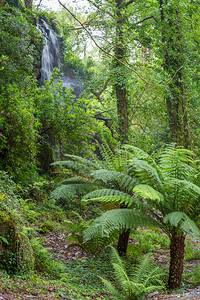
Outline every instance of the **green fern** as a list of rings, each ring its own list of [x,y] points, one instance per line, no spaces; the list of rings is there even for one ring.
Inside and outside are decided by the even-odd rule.
[[[119,288],[116,287],[109,281],[100,277],[102,281],[108,290],[115,300],[123,299],[126,300],[135,300],[140,299],[146,295],[156,290],[163,289],[164,284],[160,278],[166,274],[157,267],[153,266],[150,262],[150,254],[143,258],[139,264],[133,269],[130,276],[128,276],[124,265],[116,250],[111,246],[111,262],[114,270],[114,274],[117,282],[119,286]]]
[[[176,227],[180,229],[184,234],[188,234],[191,238],[196,239],[200,238],[199,237],[199,230],[197,226],[195,224],[185,213],[181,212],[173,212],[165,216],[164,221],[165,223],[169,222],[171,225]]]
[[[104,214],[97,218],[95,220],[84,233],[84,242],[86,242],[92,239],[97,236],[108,238],[112,235],[113,232],[119,231],[123,229],[135,228],[138,226],[148,226],[146,225],[154,226],[158,226],[158,223],[150,217],[141,212],[131,209],[113,209],[115,210],[110,210],[104,213]]]

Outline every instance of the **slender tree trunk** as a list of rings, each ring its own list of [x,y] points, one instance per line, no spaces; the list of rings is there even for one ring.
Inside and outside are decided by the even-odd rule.
[[[127,70],[117,61],[115,61],[115,72],[114,76],[115,82],[114,87],[116,95],[117,103],[118,124],[118,128],[119,140],[123,143],[128,140],[128,110],[127,87],[127,74],[126,76]],[[116,45],[114,51],[115,51],[115,55],[119,60],[123,61],[125,60],[126,52],[123,34],[124,17],[122,14],[124,0],[116,0],[116,6],[117,10],[116,15]]]
[[[117,61],[115,63],[115,82],[114,86],[115,90],[117,103],[118,125],[118,129],[119,141],[123,143],[127,142],[128,138],[128,131],[129,127],[128,120],[128,108],[127,85],[127,78],[126,74],[127,70]],[[116,15],[116,38],[115,55],[119,60],[123,61],[125,60],[126,52],[123,34],[124,17],[122,14],[124,0],[116,0],[116,10],[117,8]],[[126,254],[128,243],[130,231],[129,229],[123,231],[119,236],[117,248],[118,252],[120,256],[124,256]],[[125,208],[123,205],[121,208]]]
[[[162,48],[164,59],[164,70],[172,77],[177,70],[179,70],[176,75],[173,79],[168,86],[166,90],[166,104],[168,116],[170,132],[171,134],[171,140],[177,144],[185,147],[186,148],[190,148],[190,137],[189,128],[186,105],[186,94],[184,85],[183,72],[183,68],[185,64],[184,55],[183,39],[181,31],[181,27],[178,8],[177,9],[174,2],[170,5],[167,0],[160,0],[161,22],[162,32],[162,36],[163,48]],[[165,4],[169,4],[167,8],[166,8]]]
[[[184,234],[178,235],[178,233],[174,233],[176,234],[173,234],[170,240],[170,265],[169,270],[168,289],[172,290],[180,288],[183,271],[183,265],[185,246],[185,238]]]

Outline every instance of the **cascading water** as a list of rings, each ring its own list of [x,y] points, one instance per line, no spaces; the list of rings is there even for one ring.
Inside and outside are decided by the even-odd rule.
[[[43,19],[39,19],[38,23],[38,27],[39,29],[42,33],[45,39],[45,44],[42,55],[41,64],[41,68],[40,70],[41,76],[39,81],[40,85],[44,85],[45,81],[50,79],[51,74],[54,69],[54,68],[58,68],[59,71],[60,69],[60,49],[59,42],[57,38],[50,29],[48,25]]]
[[[63,89],[70,88],[70,87],[75,91],[73,92],[77,97],[80,95],[81,91],[81,84],[77,82],[74,75],[68,70],[63,72],[60,68],[60,48],[59,41],[54,32],[50,29],[48,25],[43,19],[39,19],[38,24],[38,28],[42,33],[45,39],[45,44],[42,55],[41,64],[39,84],[42,85],[40,86],[44,85],[45,81],[50,79],[51,73],[53,72],[54,68],[57,68],[63,75],[59,78],[62,80],[63,84]]]

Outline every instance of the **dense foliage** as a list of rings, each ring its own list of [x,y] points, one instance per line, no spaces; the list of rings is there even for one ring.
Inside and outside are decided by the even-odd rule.
[[[79,10],[79,0],[63,6],[59,11],[42,10],[43,0],[36,7],[33,0],[0,0],[0,219],[0,283],[4,290],[12,280],[5,274],[22,276],[17,283],[21,288],[23,280],[31,280],[28,288],[32,289],[32,281],[40,285],[43,280],[40,276],[46,275],[45,287],[55,300],[60,297],[67,299],[135,299],[143,297],[152,291],[166,287],[170,290],[180,288],[183,281],[199,285],[200,271],[197,267],[192,274],[183,271],[183,264],[189,259],[199,259],[199,218],[200,214],[199,199],[199,118],[199,1],[173,0],[139,1],[125,0],[106,1],[88,0],[87,8]],[[49,38],[50,31],[56,37],[60,51],[60,69],[54,68],[45,82],[41,83],[41,69],[43,50]],[[163,251],[170,253],[169,276],[154,265],[159,261],[155,257]],[[79,93],[63,86],[62,78],[70,75]],[[46,32],[40,33],[38,22],[41,17],[49,26]],[[112,248],[107,246],[116,242],[116,250]],[[103,282],[107,288],[109,295],[104,291]],[[52,249],[44,248],[49,242]],[[43,298],[37,290],[38,298]],[[123,258],[126,253],[126,263]]]

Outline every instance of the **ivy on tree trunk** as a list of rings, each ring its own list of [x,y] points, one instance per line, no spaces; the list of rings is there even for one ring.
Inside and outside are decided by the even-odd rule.
[[[190,138],[189,127],[186,104],[187,100],[184,83],[183,72],[185,63],[184,52],[185,51],[184,46],[183,37],[181,29],[181,24],[179,14],[179,8],[177,7],[175,2],[170,4],[168,0],[160,0],[161,22],[162,34],[162,38],[163,48],[162,48],[164,59],[164,70],[171,76],[178,70],[179,70],[173,80],[169,84],[166,89],[165,95],[167,111],[168,115],[169,125],[171,136],[171,140],[177,144],[185,147],[186,148],[190,148]]]

